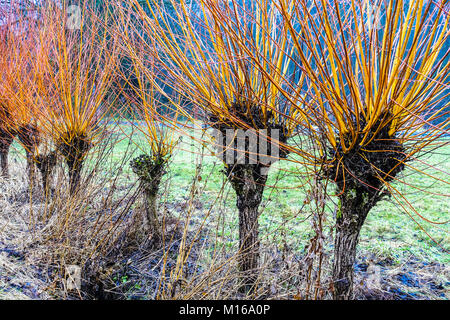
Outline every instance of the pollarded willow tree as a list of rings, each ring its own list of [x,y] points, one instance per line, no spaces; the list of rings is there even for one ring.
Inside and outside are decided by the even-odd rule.
[[[240,3],[203,0],[197,2],[169,1],[169,5],[162,6],[156,1],[141,5],[139,1],[131,1],[132,5],[123,12],[133,12],[135,34],[141,34],[140,47],[149,56],[154,57],[162,76],[157,76],[152,72],[145,72],[146,80],[154,83],[169,101],[169,105],[193,121],[203,120],[205,128],[211,127],[215,130],[216,144],[224,162],[226,175],[237,196],[236,204],[239,212],[239,237],[240,241],[239,266],[244,275],[243,291],[251,292],[255,285],[259,259],[258,212],[267,178],[267,172],[273,162],[286,156],[289,150],[286,144],[288,138],[293,135],[293,124],[298,124],[301,114],[298,110],[294,92],[288,101],[279,93],[287,74],[294,74],[295,65],[290,58],[292,47],[288,46],[288,29],[280,23],[280,15],[271,0]],[[181,98],[178,102],[171,98],[174,93]],[[189,101],[189,108],[184,107]]]
[[[304,108],[320,127],[313,133],[322,144],[324,177],[335,181],[339,203],[336,219],[333,277],[335,299],[351,299],[353,291],[353,267],[360,230],[370,210],[387,195],[392,196],[408,210],[415,210],[395,184],[406,183],[399,174],[406,168],[420,172],[411,162],[419,158],[423,152],[446,144],[442,137],[448,133],[450,63],[448,50],[450,31],[449,24],[449,7],[446,1],[376,1],[371,4],[354,0],[347,2],[321,0],[314,3],[306,0],[295,1],[294,10],[290,10],[293,1],[282,0],[279,7],[285,24],[293,38],[299,62],[307,75],[311,98]],[[448,184],[447,176],[435,178]]]
[[[40,114],[42,130],[51,138],[56,147],[55,151],[63,156],[68,167],[70,193],[74,194],[80,186],[81,174],[84,162],[88,153],[97,142],[100,135],[107,125],[107,121],[103,121],[109,110],[113,100],[109,96],[115,75],[118,48],[116,39],[111,36],[114,32],[109,24],[110,12],[106,11],[98,12],[92,5],[93,1],[86,0],[79,2],[79,10],[78,19],[68,19],[68,5],[60,7],[50,2],[41,9],[41,16],[39,30],[41,53],[39,61],[40,74],[36,84],[36,91],[44,106]]]
[[[37,124],[38,100],[33,90],[33,85],[37,75],[36,60],[38,52],[33,31],[35,27],[34,17],[29,17],[15,6],[11,6],[1,17],[4,22],[0,34],[0,67],[2,71],[0,79],[0,141],[2,176],[8,176],[8,163],[7,159],[10,146],[15,137],[25,150],[30,181],[34,178],[34,159],[39,141],[39,130]]]
[[[119,70],[122,79],[121,84],[123,96],[133,111],[129,116],[132,125],[143,135],[145,141],[134,141],[142,154],[131,161],[130,165],[134,173],[138,176],[144,199],[144,214],[139,215],[135,222],[137,229],[134,236],[138,242],[142,243],[149,239],[154,247],[160,246],[163,242],[164,233],[163,226],[158,210],[158,193],[172,154],[177,143],[176,132],[173,127],[177,122],[177,115],[170,116],[170,110],[165,110],[165,114],[161,114],[160,108],[164,107],[160,102],[161,95],[154,85],[153,81],[147,80],[154,78],[156,74],[156,69],[153,57],[145,54],[145,50],[139,50],[140,46],[136,35],[129,26],[129,22],[119,19],[119,28],[122,39],[122,56],[128,58]],[[129,111],[125,107],[122,111]]]

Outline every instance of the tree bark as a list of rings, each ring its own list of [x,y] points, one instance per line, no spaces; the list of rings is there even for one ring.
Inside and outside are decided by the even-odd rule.
[[[1,173],[2,177],[7,178],[9,177],[9,173],[8,156],[10,147],[13,141],[13,138],[7,133],[0,129],[0,159]]]
[[[8,150],[1,150],[0,153],[0,158],[2,177],[7,178],[9,177],[9,173],[8,158]],[[8,148],[9,150],[9,147]]]
[[[36,163],[39,170],[41,174],[44,193],[46,197],[48,194],[49,189],[50,185],[50,180],[54,166],[55,167],[57,163],[57,155],[56,151],[53,151],[46,155],[39,155],[36,160],[37,160]]]
[[[336,234],[334,254],[333,278],[334,280],[334,300],[351,300],[353,297],[353,279],[354,269],[353,271],[356,255],[356,250],[359,234],[359,230],[338,230]]]
[[[83,164],[83,160],[77,159],[70,159],[66,161],[69,169],[69,191],[71,195],[74,195],[77,191],[78,190],[81,179],[81,173]]]
[[[258,209],[261,202],[264,189],[267,178],[267,175],[261,175],[262,165],[252,164],[237,164],[229,169],[228,177],[237,195],[237,207],[239,211],[239,240],[240,244],[239,261],[239,266],[240,270],[243,274],[243,284],[239,290],[244,293],[252,293],[257,277],[257,271],[259,264],[259,225],[258,220],[259,216]]]
[[[257,277],[256,274],[259,263],[259,238],[258,207],[246,207],[239,210],[239,228],[240,248],[239,263],[241,272],[243,272],[244,282],[241,291],[248,293],[252,291]]]
[[[146,221],[144,221],[145,229],[146,227],[145,234],[151,234],[154,243],[159,243],[162,238],[162,234],[161,229],[162,229],[161,224],[158,217],[157,206],[157,193],[153,190],[145,190],[145,203]]]
[[[335,300],[348,300],[353,299],[353,285],[354,265],[356,257],[356,251],[360,232],[368,213],[375,204],[377,200],[378,194],[371,194],[363,190],[348,189],[344,192],[340,199],[340,207],[336,219],[336,232],[334,253],[333,280],[334,287],[333,296]]]

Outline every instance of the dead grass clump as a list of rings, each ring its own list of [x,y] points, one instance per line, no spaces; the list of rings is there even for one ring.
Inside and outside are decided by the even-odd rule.
[[[104,136],[103,142],[95,152],[85,169],[85,174],[79,179],[84,188],[75,196],[70,196],[69,187],[64,182],[64,171],[61,162],[55,171],[57,180],[63,182],[55,187],[55,192],[51,198],[43,197],[43,193],[28,187],[24,183],[23,175],[19,172],[20,166],[15,167],[15,179],[6,180],[4,194],[12,197],[4,196],[1,204],[2,220],[7,222],[7,230],[13,230],[10,220],[20,218],[22,225],[16,234],[1,234],[12,239],[7,241],[20,246],[27,264],[38,267],[40,272],[35,277],[46,282],[47,290],[52,296],[64,298],[73,297],[95,297],[100,294],[94,287],[102,282],[97,277],[104,277],[108,263],[116,258],[111,259],[111,253],[119,243],[120,237],[130,216],[129,212],[135,198],[133,191],[135,186],[131,184],[121,189],[117,184],[121,170],[116,167],[108,167],[106,160],[111,154],[115,138]],[[68,271],[73,266],[77,266],[82,270],[79,282],[80,286],[68,286]],[[25,194],[23,198],[17,198],[17,194]],[[43,280],[42,275],[46,275],[47,279]]]

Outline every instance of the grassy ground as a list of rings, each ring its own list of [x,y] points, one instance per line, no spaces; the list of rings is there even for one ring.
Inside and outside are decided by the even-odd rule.
[[[358,298],[383,297],[401,299],[430,298],[435,299],[447,299],[450,286],[450,262],[448,253],[450,249],[449,224],[434,225],[426,222],[423,218],[436,222],[446,222],[450,216],[448,201],[449,185],[438,181],[408,168],[401,177],[407,184],[398,183],[394,185],[413,206],[417,213],[412,210],[405,211],[393,198],[381,202],[370,213],[361,233],[356,270],[356,290]],[[200,145],[184,138],[179,144],[170,164],[161,196],[162,207],[181,220],[186,216],[186,205],[191,198],[190,191],[195,176],[201,192],[195,194],[195,209],[189,224],[191,230],[197,230],[202,222],[206,222],[203,250],[213,250],[211,243],[222,248],[226,255],[235,252],[238,239],[238,224],[234,193],[224,179],[222,163],[206,149],[203,157],[198,156],[202,151]],[[288,159],[277,163],[270,169],[268,185],[274,186],[265,190],[260,219],[260,235],[262,240],[263,262],[271,263],[282,256],[284,263],[293,265],[302,260],[306,252],[309,239],[315,235],[311,223],[311,210],[303,205],[306,198],[305,188],[301,187],[304,181],[299,173],[303,168]],[[435,174],[444,180],[449,180],[445,172],[450,172],[449,156],[450,147],[446,146],[422,160],[439,168],[442,173],[430,168],[426,173]],[[324,231],[326,269],[332,259],[333,214],[335,207],[332,197],[327,204],[327,214]],[[0,242],[0,270],[10,274],[14,268],[19,268],[26,275],[26,267],[12,267],[16,258],[5,250],[11,247],[11,242],[20,241],[16,238]],[[107,161],[118,162],[130,148],[129,136],[131,128],[125,127],[125,134],[118,129],[119,141]],[[12,284],[14,277],[0,278],[0,298],[10,298],[16,290]],[[127,164],[121,168],[120,185],[132,185],[136,178]],[[10,156],[13,166],[24,167],[24,161],[20,147],[15,144]],[[376,294],[368,289],[367,282],[374,271],[382,279]],[[135,155],[141,153],[146,144],[141,134],[136,133],[133,138],[136,144],[131,146]],[[202,258],[195,261],[202,267],[210,263],[211,256],[202,253]],[[18,291],[17,298],[30,296]],[[0,220],[0,224],[7,228],[9,222]],[[121,281],[127,282],[130,276],[126,275]],[[134,282],[136,292],[142,288]],[[201,173],[195,173],[201,163]],[[447,196],[439,196],[432,193],[439,193]],[[426,168],[419,163],[418,168]],[[325,270],[325,278],[330,271]],[[129,295],[133,298],[133,289]],[[426,190],[422,192],[415,188]]]

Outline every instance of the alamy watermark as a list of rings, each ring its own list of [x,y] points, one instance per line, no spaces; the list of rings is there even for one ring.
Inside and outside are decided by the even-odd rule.
[[[227,165],[232,166],[238,164],[261,164],[260,175],[267,175],[271,164],[280,159],[280,129],[262,129],[258,130],[252,129],[227,129],[223,130],[213,129],[212,135],[214,143],[215,154],[224,161]]]
[[[367,269],[367,283],[366,281],[367,288],[374,290],[374,289],[381,290],[381,267],[373,264],[370,264]]]
[[[381,3],[376,5],[376,1],[366,0],[365,0],[363,4],[362,9],[363,13],[365,10],[366,18],[366,22],[365,20],[366,27],[370,30],[374,29],[379,31],[382,27],[381,22],[381,6],[380,8]]]
[[[66,23],[67,29],[72,30],[79,30],[81,27],[82,15],[82,11],[80,7],[81,6],[74,5],[70,5],[67,9],[67,19]]]

